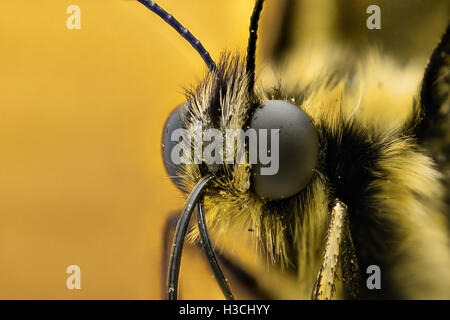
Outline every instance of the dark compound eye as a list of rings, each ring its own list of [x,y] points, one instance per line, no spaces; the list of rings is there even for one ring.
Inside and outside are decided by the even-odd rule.
[[[167,119],[164,126],[162,138],[162,153],[164,165],[167,173],[176,186],[182,191],[184,192],[183,187],[182,189],[181,179],[178,175],[178,171],[182,165],[173,163],[171,155],[173,147],[179,142],[175,141],[171,141],[171,136],[173,131],[177,129],[183,129],[185,125],[184,124],[184,118],[186,111],[185,104],[182,104],[174,109],[170,114]]]
[[[259,129],[279,129],[279,152],[278,157],[279,161],[278,172],[272,175],[264,174],[261,173],[261,168],[268,166],[259,162],[252,167],[252,185],[255,192],[262,198],[273,200],[278,200],[290,197],[301,191],[310,180],[317,162],[319,146],[318,137],[317,133],[308,116],[298,107],[285,101],[271,100],[262,104],[255,110],[250,123],[250,128],[258,130],[258,141],[262,138]],[[268,150],[274,151],[271,145],[271,139],[267,138]],[[270,137],[269,132],[266,137]],[[272,160],[277,157],[272,156]]]

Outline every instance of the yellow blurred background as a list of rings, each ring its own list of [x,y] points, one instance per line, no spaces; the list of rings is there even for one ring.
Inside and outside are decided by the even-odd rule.
[[[41,0],[37,1],[9,0],[0,3],[0,299],[161,299],[161,254],[163,225],[169,214],[183,208],[183,198],[166,176],[160,154],[162,129],[168,113],[183,100],[183,86],[195,83],[207,71],[204,63],[193,49],[166,24],[136,1],[128,0]],[[223,49],[245,50],[253,1],[233,0],[192,0],[186,1],[160,0],[159,4],[176,17],[198,37],[216,60]],[[183,298],[223,298],[201,253],[187,252],[183,259],[181,287],[196,289],[185,291]],[[277,8],[285,2],[267,0],[264,13],[259,46],[267,49],[273,42],[269,33],[279,24]],[[66,267],[76,264],[81,267],[81,290],[66,289]],[[70,30],[66,27],[67,7],[74,4],[81,8],[81,29]],[[437,37],[443,21],[433,27],[433,35]],[[431,52],[434,39],[430,39],[423,52]],[[360,40],[365,36],[358,35],[350,38]],[[259,61],[268,62],[263,53]],[[367,16],[363,10],[357,19]],[[318,22],[310,17],[311,26]],[[305,26],[303,35],[310,34]]]
[[[161,290],[160,257],[163,224],[169,213],[183,208],[183,199],[166,176],[160,154],[162,128],[168,113],[183,100],[183,86],[201,78],[206,70],[204,63],[186,42],[161,20],[136,1],[82,0],[41,0],[37,1],[2,1],[0,5],[0,239],[0,299],[159,299]],[[243,49],[246,44],[248,21],[253,5],[248,1],[187,1],[163,1],[159,3],[177,17],[202,41],[215,58],[224,47]],[[73,264],[81,267],[81,290],[67,290],[66,285],[66,267]],[[81,30],[68,30],[66,8],[73,3],[81,8]],[[212,281],[212,295],[217,290]]]

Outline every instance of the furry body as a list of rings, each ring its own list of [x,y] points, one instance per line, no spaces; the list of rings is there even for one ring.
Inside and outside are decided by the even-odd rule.
[[[207,221],[216,241],[249,238],[268,265],[273,265],[275,273],[295,274],[295,298],[309,299],[320,267],[326,232],[330,221],[329,204],[337,198],[347,205],[351,231],[362,276],[359,286],[362,298],[450,298],[450,253],[448,229],[444,199],[446,192],[441,181],[442,177],[433,160],[418,143],[412,130],[419,118],[417,105],[421,71],[415,67],[400,69],[387,60],[382,60],[375,55],[370,55],[359,65],[342,67],[340,55],[327,65],[319,54],[292,56],[285,66],[269,68],[261,77],[253,94],[247,92],[248,81],[243,60],[236,55],[224,54],[215,72],[210,72],[199,86],[188,92],[189,114],[185,119],[186,128],[193,130],[192,125],[195,120],[200,120],[205,128],[230,129],[245,129],[253,109],[267,99],[286,100],[302,108],[312,121],[320,136],[320,149],[319,160],[310,183],[297,195],[286,200],[272,201],[260,199],[251,189],[251,165],[224,165],[215,172],[214,182],[206,193],[205,204]],[[187,191],[210,169],[203,165],[186,165],[180,174]],[[382,273],[382,290],[367,290],[365,270],[370,265],[379,265]],[[338,286],[335,298],[345,298],[344,292]],[[198,234],[195,229],[190,236],[194,240]]]

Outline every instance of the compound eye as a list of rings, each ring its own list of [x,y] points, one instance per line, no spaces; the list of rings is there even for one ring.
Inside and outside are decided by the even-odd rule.
[[[171,112],[166,121],[164,127],[162,137],[162,153],[164,165],[167,173],[177,188],[184,192],[181,181],[181,177],[179,176],[179,172],[181,165],[179,162],[175,163],[172,158],[172,150],[178,142],[171,140],[172,134],[176,129],[184,129],[185,125],[184,118],[187,112],[186,104],[182,104],[177,107]]]
[[[276,169],[278,159],[278,170],[261,170],[269,166],[259,161],[252,167],[252,183],[254,191],[262,198],[273,200],[278,200],[288,198],[300,192],[310,180],[317,162],[319,146],[318,136],[315,128],[304,111],[297,106],[285,101],[275,100],[270,100],[259,106],[255,111],[250,122],[250,128],[257,129],[258,143],[258,158],[261,159],[261,152],[270,154],[271,161],[270,166]],[[275,145],[271,133],[275,129],[279,129],[278,150]],[[267,139],[268,150],[260,150],[260,139]],[[266,134],[261,136],[261,129],[267,129]]]

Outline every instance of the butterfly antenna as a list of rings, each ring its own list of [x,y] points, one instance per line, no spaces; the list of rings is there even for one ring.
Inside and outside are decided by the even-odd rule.
[[[181,259],[184,241],[191,216],[199,199],[208,183],[214,177],[211,175],[207,175],[199,181],[187,198],[185,206],[176,227],[172,248],[169,265],[168,288],[168,300],[177,300],[178,294],[178,283]]]
[[[253,90],[255,82],[255,71],[256,47],[258,26],[261,10],[262,12],[264,0],[256,0],[250,22],[249,32],[250,32],[247,49],[246,71],[249,76],[249,86],[248,88],[250,92]]]
[[[208,52],[203,46],[198,39],[194,37],[190,31],[186,28],[175,18],[170,14],[163,9],[154,1],[142,0],[137,0],[142,4],[150,10],[159,16],[174,29],[184,38],[188,41],[191,46],[198,52],[207,65],[210,71],[216,70],[216,65],[210,56]]]

